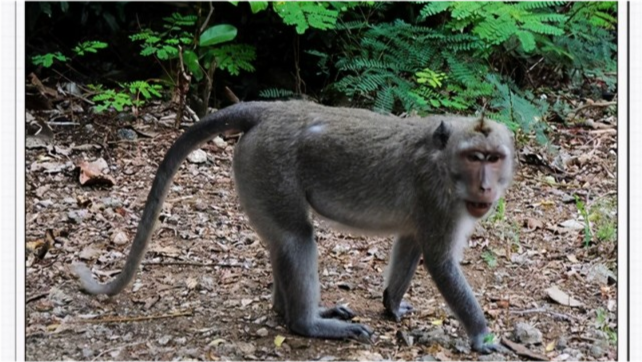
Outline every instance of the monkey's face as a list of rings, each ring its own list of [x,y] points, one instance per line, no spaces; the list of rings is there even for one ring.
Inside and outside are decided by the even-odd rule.
[[[512,139],[509,132],[503,128],[495,128],[490,133],[484,134],[479,133],[469,134],[468,138],[452,144],[451,163],[451,170],[456,192],[456,197],[463,202],[468,214],[476,218],[482,218],[502,196],[506,190],[512,178],[513,170],[513,150]]]
[[[461,181],[465,189],[464,200],[466,209],[471,216],[478,218],[483,217],[499,199],[502,195],[507,185],[507,181],[506,174],[508,169],[507,165],[510,161],[509,155],[501,148],[491,151],[487,150],[469,149],[463,151],[459,153],[458,158],[462,166],[461,171]]]

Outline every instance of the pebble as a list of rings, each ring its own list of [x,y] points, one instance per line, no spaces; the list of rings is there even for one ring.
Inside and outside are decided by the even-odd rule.
[[[255,333],[260,337],[265,337],[269,334],[267,329],[265,328],[261,328]]]
[[[136,140],[138,136],[136,132],[130,129],[126,128],[120,128],[122,129],[118,129],[117,134],[119,138],[126,140],[132,141]]]
[[[541,331],[540,331],[535,327],[527,323],[520,322],[516,324],[514,329],[513,334],[516,340],[521,343],[526,345],[541,344],[543,339]]]
[[[207,156],[206,152],[200,149],[198,149],[189,154],[187,158],[189,162],[197,164],[203,163],[207,161]]]

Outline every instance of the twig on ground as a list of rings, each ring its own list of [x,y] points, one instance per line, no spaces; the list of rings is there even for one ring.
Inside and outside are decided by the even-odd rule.
[[[185,311],[178,311],[168,314],[153,315],[147,316],[125,317],[107,317],[98,319],[78,320],[74,321],[74,323],[87,323],[91,324],[110,323],[119,323],[134,322],[152,320],[173,318],[185,316],[192,316],[192,310],[187,310]]]
[[[545,308],[533,308],[535,309],[521,310],[522,311],[516,310],[510,310],[508,313],[521,315],[533,313],[544,313],[567,321],[576,320],[577,318],[573,316],[561,313],[554,312],[549,310]]]

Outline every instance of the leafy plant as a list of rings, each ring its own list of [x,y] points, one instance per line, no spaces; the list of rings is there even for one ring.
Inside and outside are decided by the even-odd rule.
[[[90,85],[89,88],[98,93],[91,99],[97,103],[95,110],[100,113],[112,107],[120,112],[127,106],[133,106],[140,107],[148,100],[154,97],[162,97],[161,92],[162,86],[158,84],[150,84],[145,81],[132,81],[134,82],[122,84],[122,90],[109,89],[104,90],[101,85]]]
[[[584,247],[588,247],[592,241],[593,235],[590,226],[590,218],[584,203],[580,199],[577,195],[574,195],[576,206],[579,212],[583,219],[584,225]]]
[[[50,68],[54,63],[55,61],[64,62],[71,60],[70,58],[64,55],[60,52],[53,53],[49,53],[38,55],[32,56],[32,63],[37,66],[41,65],[46,68]],[[97,53],[97,50],[105,48],[109,45],[103,42],[97,41],[86,41],[76,45],[72,50],[78,56],[83,56],[87,53]]]
[[[608,199],[602,199],[591,206],[588,218],[593,224],[596,230],[595,235],[598,241],[612,242],[616,241],[617,233],[615,206],[614,200]]]
[[[48,68],[52,66],[55,60],[63,62],[70,60],[60,52],[55,53],[50,53],[38,55],[32,57],[32,63],[35,65],[41,65],[46,68]]]
[[[493,268],[497,266],[497,259],[495,255],[492,251],[488,250],[487,250],[483,252],[481,256],[482,258],[487,264],[490,268]]]
[[[86,54],[84,53],[97,53],[97,50],[107,48],[108,44],[104,42],[96,41],[86,41],[79,44],[72,49],[77,55],[82,56]]]
[[[491,218],[492,222],[497,222],[503,220],[505,217],[505,198],[501,197],[498,202],[495,210]]]
[[[617,343],[617,332],[612,329],[610,325],[610,319],[607,311],[604,308],[600,307],[596,309],[595,326],[606,333],[608,337],[611,344],[616,345]]]

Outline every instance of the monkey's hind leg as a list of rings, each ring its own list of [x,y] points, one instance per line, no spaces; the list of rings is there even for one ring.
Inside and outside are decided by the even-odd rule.
[[[402,299],[409,287],[416,270],[421,254],[421,248],[414,238],[410,236],[399,236],[393,247],[390,264],[385,273],[385,286],[383,298],[383,303],[386,311],[397,323],[406,314],[412,311],[413,307],[407,302]]]
[[[320,318],[337,319],[346,320],[350,320],[356,316],[354,312],[346,306],[339,305],[330,308],[320,307],[318,313]],[[277,281],[278,280],[274,279],[273,286],[273,309],[280,315],[284,317],[286,313],[285,300],[284,293],[279,286]]]
[[[260,211],[258,205],[245,209],[255,229],[268,246],[274,276],[274,306],[277,311],[281,311],[290,330],[295,333],[310,337],[338,339],[347,338],[369,341],[372,332],[367,326],[330,318],[350,319],[355,315],[347,308],[337,308],[323,309],[319,308],[320,296],[317,261],[317,249],[313,234],[313,228],[304,207],[283,207],[287,200],[281,198],[278,207]]]

